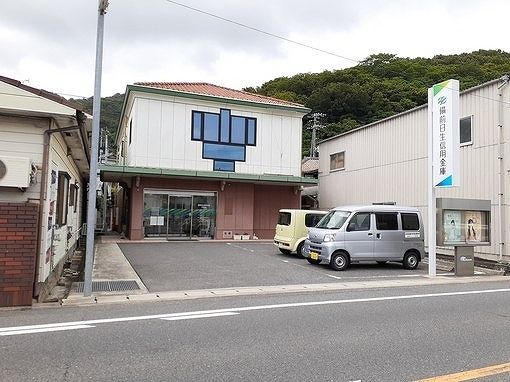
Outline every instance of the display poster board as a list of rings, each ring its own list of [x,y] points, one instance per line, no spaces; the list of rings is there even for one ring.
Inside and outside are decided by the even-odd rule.
[[[461,246],[465,245],[469,246],[488,245],[490,242],[490,212],[486,211],[473,211],[451,210],[442,210],[442,215],[440,216],[442,223],[442,231],[438,230],[439,237],[438,244],[448,246]]]
[[[465,242],[463,232],[461,227],[462,225],[462,217],[460,211],[444,211],[444,217],[443,221],[444,233],[445,240],[449,242]]]

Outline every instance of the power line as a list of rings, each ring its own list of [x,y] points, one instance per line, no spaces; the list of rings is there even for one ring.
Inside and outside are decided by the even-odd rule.
[[[359,64],[361,63],[361,61],[354,59],[307,44],[278,35],[231,19],[184,4],[178,2],[174,0],[163,0],[167,2],[187,9],[196,12],[215,18],[222,21],[266,35],[272,37],[297,45],[323,53]],[[474,94],[472,95],[495,102],[499,102],[510,106],[510,102],[503,101],[480,95]],[[386,68],[389,73],[395,74],[402,78],[402,73]],[[420,83],[428,89],[431,85],[417,79],[417,82]]]
[[[178,2],[173,0],[163,0],[169,3],[206,15],[223,21],[229,23],[263,34],[297,45],[304,47],[326,54],[340,58],[346,60],[359,64],[360,61],[329,51],[320,48],[281,36],[258,28],[250,26],[246,24],[224,17],[184,4]]]

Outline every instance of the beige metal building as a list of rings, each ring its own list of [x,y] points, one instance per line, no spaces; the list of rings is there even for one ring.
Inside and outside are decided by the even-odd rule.
[[[320,142],[319,185],[319,200],[321,209],[347,204],[370,204],[374,202],[395,202],[399,205],[415,206],[420,209],[427,225],[427,104]],[[510,219],[510,102],[509,77],[505,76],[460,93],[460,135],[461,139],[460,158],[460,187],[438,190],[437,197],[489,199],[492,205],[491,232],[492,230],[491,247],[477,247],[474,251],[481,253],[510,256]]]

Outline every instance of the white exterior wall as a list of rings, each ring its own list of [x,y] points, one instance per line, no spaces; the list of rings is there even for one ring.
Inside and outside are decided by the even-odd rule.
[[[126,113],[128,117],[119,140],[125,140],[125,158],[119,157],[119,163],[132,166],[207,171],[213,171],[213,160],[202,158],[202,142],[191,140],[191,126],[192,110],[219,113],[220,108],[230,109],[232,115],[257,118],[256,146],[246,146],[246,162],[235,161],[235,171],[239,173],[254,174],[279,174],[300,176],[301,154],[302,113],[277,109],[269,107],[257,107],[243,106],[227,102],[216,102],[153,94],[147,95],[134,92],[134,99]],[[133,127],[131,144],[129,144],[129,131],[130,119]]]
[[[82,223],[82,203],[85,186],[81,177],[79,171],[71,157],[67,156],[67,146],[60,133],[56,133],[51,136],[50,150],[48,172],[48,176],[51,180],[51,171],[53,166],[57,169],[57,173],[62,170],[70,175],[69,184],[78,184],[78,194],[76,212],[74,210],[74,206],[68,206],[67,213],[67,224],[55,227],[53,234],[53,259],[46,259],[46,250],[51,244],[51,230],[48,230],[48,214],[50,202],[50,180],[48,184],[41,227],[43,233],[41,236],[41,249],[39,265],[39,282],[44,282],[56,265],[66,256],[68,252],[76,243],[79,237],[78,230]],[[68,238],[68,232],[74,235]]]
[[[345,204],[370,204],[374,202],[395,202],[399,205],[415,206],[421,210],[426,226],[427,216],[427,107],[422,107],[324,142],[320,144],[319,179],[320,208],[329,208]],[[487,199],[491,200],[492,206],[491,220],[492,243],[491,247],[478,247],[475,251],[497,254],[499,239],[497,223],[498,219],[498,107],[497,84],[493,83],[461,94],[460,99],[460,118],[473,115],[472,126],[472,144],[460,148],[460,186],[449,189],[437,189],[436,197]],[[510,192],[509,182],[510,152],[509,144],[510,132],[509,90],[507,85],[503,92],[504,130],[504,194]],[[329,171],[330,154],[345,151],[345,170]],[[506,228],[503,240],[505,244],[505,254],[510,256],[510,232]],[[510,195],[504,195],[504,216],[508,222]]]
[[[42,168],[43,154],[43,133],[49,126],[49,121],[46,119],[30,119],[6,116],[0,116],[0,156],[28,158],[33,163],[40,169]],[[18,203],[29,201],[38,203],[41,178],[41,171],[37,172],[37,183],[30,185],[24,192],[12,187],[0,187],[0,201]]]

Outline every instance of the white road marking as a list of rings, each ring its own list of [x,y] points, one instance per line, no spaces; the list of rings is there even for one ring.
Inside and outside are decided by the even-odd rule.
[[[285,263],[289,263],[289,261],[287,260],[280,260]]]
[[[32,334],[37,333],[50,332],[70,330],[90,328],[96,327],[92,325],[69,325],[71,326],[50,327],[46,328],[18,330],[13,330],[1,332],[0,336],[6,336],[26,334]]]
[[[420,299],[442,297],[457,296],[478,295],[496,293],[506,293],[510,292],[510,288],[502,289],[480,290],[469,291],[449,292],[425,294],[405,295],[353,299],[333,300],[307,302],[264,305],[221,309],[164,314],[140,316],[98,319],[82,321],[55,323],[24,326],[0,328],[0,335],[5,332],[10,332],[18,330],[43,329],[50,328],[67,328],[72,326],[80,328],[84,326],[106,323],[137,321],[199,315],[223,313],[235,313],[249,311],[255,311],[301,307],[348,304],[400,300]]]
[[[195,314],[177,317],[175,317],[161,318],[161,320],[173,321],[182,320],[195,319],[204,318],[208,318],[226,316],[239,315],[239,313],[235,312],[219,312],[221,313],[200,314]]]
[[[242,247],[242,246],[231,243],[226,243],[227,245],[237,248],[247,251],[252,252],[253,254],[254,250]]]
[[[341,277],[328,274],[325,275],[327,276],[338,280],[342,278]]]

